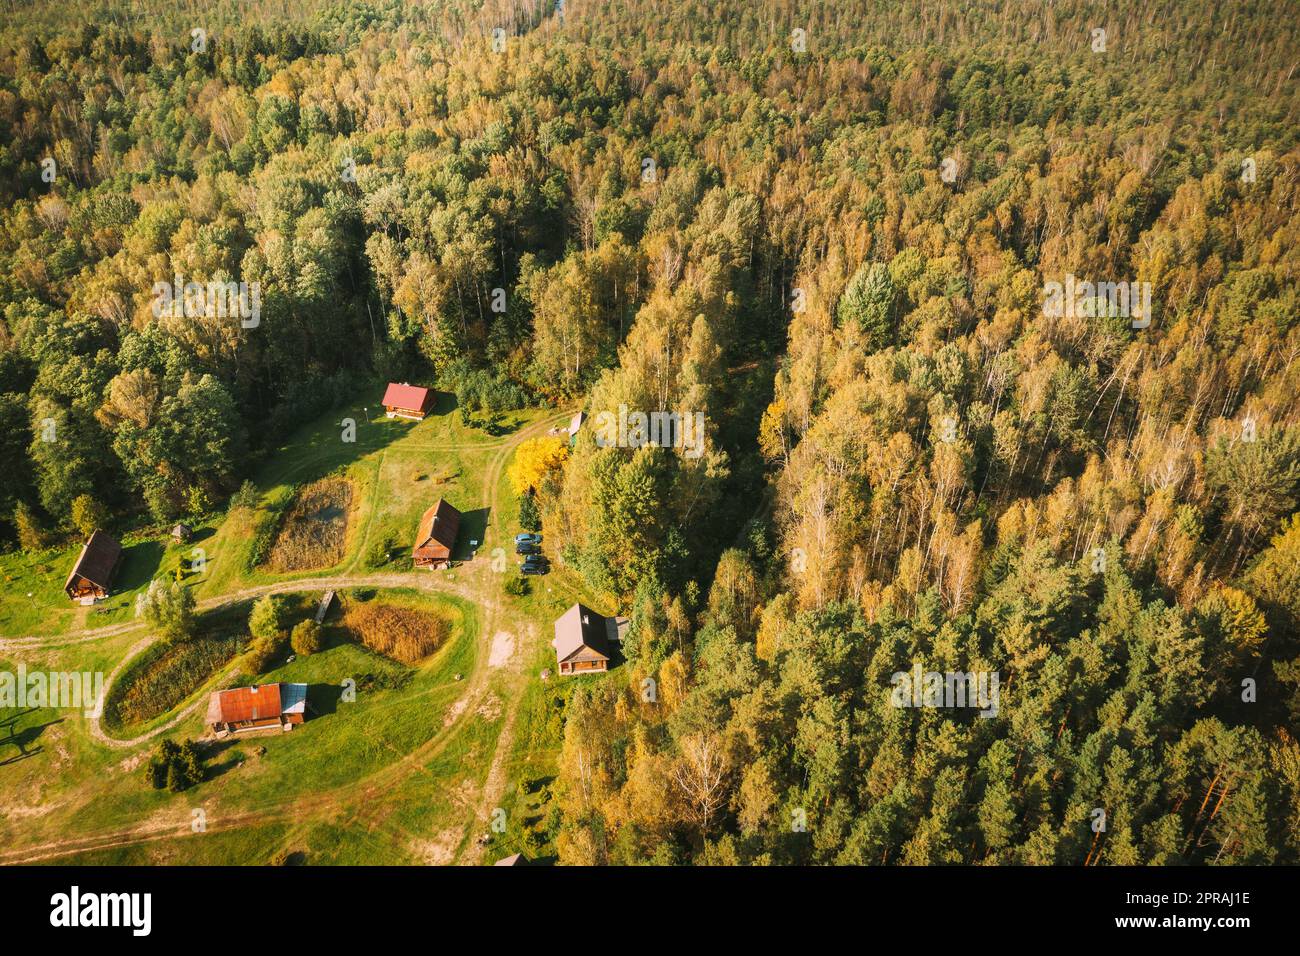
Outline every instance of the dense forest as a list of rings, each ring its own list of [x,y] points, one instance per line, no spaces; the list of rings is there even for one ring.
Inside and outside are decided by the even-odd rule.
[[[623,666],[571,694],[560,766],[562,863],[1300,863],[1300,294],[1300,115],[1295,7],[1261,2],[753,2],[306,2],[142,7],[132,16],[62,2],[10,4],[0,40],[0,532],[9,549],[69,538],[94,514],[124,528],[217,510],[284,435],[380,378],[435,382],[468,410],[490,414],[527,406],[703,413],[705,451],[601,445],[590,428],[544,471],[530,499],[565,565],[632,618]],[[911,671],[997,673],[998,712],[895,705],[892,680]],[[1099,308],[1044,310],[1044,289],[1068,276],[1148,285],[1152,307],[1141,323]],[[158,283],[239,282],[259,288],[258,322],[157,309]]]

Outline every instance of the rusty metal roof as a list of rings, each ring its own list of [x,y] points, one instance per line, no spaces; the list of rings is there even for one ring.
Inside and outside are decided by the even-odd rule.
[[[440,500],[426,511],[421,520],[416,540],[415,550],[419,551],[432,545],[439,545],[447,550],[448,556],[455,544],[458,533],[461,514],[444,499]]]
[[[283,713],[281,699],[281,685],[277,683],[214,692],[210,697],[208,716],[208,723],[234,723],[280,717]]]

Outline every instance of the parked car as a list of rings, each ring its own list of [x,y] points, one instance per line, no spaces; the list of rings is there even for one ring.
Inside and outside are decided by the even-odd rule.
[[[521,543],[516,545],[516,553],[520,555],[531,556],[540,554],[541,550],[536,544],[526,543]]]
[[[549,564],[544,561],[533,563],[526,563],[521,566],[521,575],[545,575],[549,570]]]
[[[515,543],[517,546],[523,544],[540,545],[543,539],[541,534],[533,533],[520,533],[515,536]]]
[[[535,569],[530,573],[542,573],[549,568],[549,561],[544,555],[536,554],[525,558],[522,564],[522,568],[527,574],[527,569]],[[540,572],[536,571],[539,568],[543,570]]]

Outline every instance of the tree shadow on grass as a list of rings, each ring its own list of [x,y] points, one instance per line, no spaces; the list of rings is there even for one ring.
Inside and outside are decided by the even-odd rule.
[[[46,728],[62,722],[64,718],[58,718],[19,729],[17,725],[19,719],[29,714],[35,713],[36,709],[29,709],[0,720],[0,752],[6,752],[11,745],[17,752],[0,761],[0,768],[43,753],[44,748],[36,744],[37,739],[41,736]]]
[[[456,410],[458,404],[455,396],[453,393],[442,391],[436,391],[433,406],[429,412],[429,416],[441,416],[449,414]]]
[[[115,593],[135,590],[146,585],[156,576],[166,549],[165,542],[155,539],[138,542],[124,548],[122,562],[117,578],[113,583],[113,589]]]
[[[482,546],[491,510],[489,507],[462,512],[456,545],[452,553],[453,560],[462,561],[471,559],[478,548]]]
[[[202,745],[202,751],[205,764],[205,781],[214,779],[240,766],[244,761],[243,753],[237,752],[228,754],[226,758],[217,763],[212,763],[215,759],[233,748],[240,740],[236,737],[229,737],[224,739],[205,741]]]
[[[178,546],[184,548],[195,546],[212,537],[216,534],[216,527],[202,527],[194,530],[190,538],[186,541],[180,542]]]
[[[344,689],[342,686],[330,684],[309,684],[307,692],[307,713],[308,719],[314,719],[336,713]]]

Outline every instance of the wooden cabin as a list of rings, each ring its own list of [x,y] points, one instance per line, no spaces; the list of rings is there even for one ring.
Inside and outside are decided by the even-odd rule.
[[[120,543],[106,532],[96,529],[84,546],[65,583],[65,591],[71,599],[87,605],[109,596],[113,580],[119,567],[123,553]]]
[[[460,524],[461,514],[444,499],[440,500],[426,511],[421,519],[413,552],[415,568],[441,569],[449,567]]]
[[[388,419],[397,417],[420,421],[425,418],[432,408],[434,399],[434,392],[430,389],[402,383],[388,383],[383,402]]]
[[[256,731],[279,729],[285,733],[305,721],[307,684],[273,683],[214,692],[210,696],[206,723],[217,737]]]
[[[555,636],[551,644],[556,649],[558,670],[561,676],[607,671],[614,644],[619,643],[628,624],[627,619],[600,615],[580,603],[576,603],[554,623]]]

